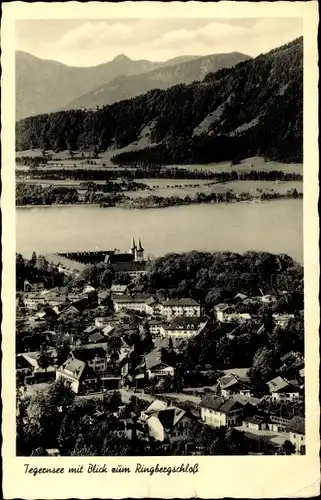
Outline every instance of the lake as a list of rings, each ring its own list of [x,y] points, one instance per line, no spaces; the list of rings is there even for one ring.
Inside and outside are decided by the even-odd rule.
[[[26,208],[16,208],[16,231],[17,235],[16,250],[26,256],[30,256],[34,249],[37,253],[47,253],[59,251],[80,251],[117,248],[123,251],[129,250],[131,238],[140,238],[145,249],[145,256],[159,256],[169,252],[181,252],[194,250],[207,251],[232,251],[242,253],[249,250],[266,251],[273,253],[285,253],[302,263],[303,259],[303,201],[291,199],[256,203],[205,204],[153,209],[143,209],[102,208],[95,206],[62,206]]]

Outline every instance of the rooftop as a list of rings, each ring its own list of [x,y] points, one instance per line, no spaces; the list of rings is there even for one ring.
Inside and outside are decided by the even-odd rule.
[[[194,300],[195,299],[189,298],[172,298],[161,302],[163,306],[199,306],[199,303]]]
[[[278,376],[273,379],[267,383],[269,390],[271,393],[276,392],[281,392],[286,390],[289,391],[297,391],[297,389],[295,388],[287,381],[280,376]]]
[[[70,374],[67,372],[70,372],[71,376],[76,379],[79,380],[84,370],[85,366],[85,362],[78,359],[72,358],[74,357],[69,357],[58,369],[59,372],[65,373],[68,375]]]
[[[77,360],[81,360],[85,362],[93,359],[96,357],[101,358],[105,358],[106,356],[106,351],[101,347],[93,347],[91,348],[77,348],[72,350],[73,357],[77,359]]]
[[[200,407],[207,408],[224,413],[227,413],[235,407],[235,406],[238,407],[242,404],[236,400],[232,398],[228,399],[226,399],[220,396],[216,396],[211,394],[207,394],[201,401],[200,403]]]
[[[296,416],[294,417],[293,417],[288,426],[288,429],[293,432],[296,433],[303,435],[305,435],[305,419],[301,417],[297,416]]]
[[[170,323],[166,328],[167,330],[186,329],[194,330],[198,330],[200,325],[200,319],[198,318],[182,316],[176,316]]]

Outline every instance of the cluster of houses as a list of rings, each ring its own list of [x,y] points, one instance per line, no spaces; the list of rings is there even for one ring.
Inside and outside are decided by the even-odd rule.
[[[55,348],[48,350],[45,364],[42,352],[23,352],[16,355],[16,371],[26,385],[63,379],[77,395],[101,392],[101,391],[123,389],[133,391],[139,396],[153,388],[153,393],[162,393],[167,381],[174,380],[176,372],[175,359],[172,354],[181,341],[199,335],[206,326],[209,318],[205,316],[200,304],[192,298],[186,297],[163,299],[152,295],[132,294],[129,286],[114,284],[107,290],[97,290],[90,284],[80,291],[70,290],[66,287],[47,290],[42,284],[25,281],[22,300],[27,313],[21,320],[29,323],[44,322],[50,317],[54,317],[57,321],[69,315],[79,315],[88,308],[105,311],[108,303],[109,315],[96,315],[89,326],[85,327],[81,342],[68,332],[59,335],[52,331],[45,332],[55,344],[66,342],[70,345],[65,358],[61,361]],[[191,425],[195,420],[213,427],[240,427],[248,431],[286,433],[288,438],[296,447],[298,453],[303,451],[305,444],[304,418],[296,417],[289,419],[263,411],[259,404],[262,399],[255,397],[255,390],[247,377],[240,376],[237,372],[230,371],[218,379],[217,384],[209,389],[192,409],[187,409],[170,401],[157,398],[135,418],[135,433],[143,437],[151,437],[161,441],[186,441],[189,436]],[[302,401],[304,394],[304,360],[299,353],[291,351],[281,358],[278,375],[267,383],[268,395],[264,397],[274,402],[284,401],[293,402]],[[257,324],[248,312],[238,306],[257,302],[271,304],[276,300],[275,294],[266,295],[253,298],[238,293],[232,304],[217,304],[213,309],[215,320],[227,326],[227,336],[233,337],[233,325],[243,323],[255,328],[258,332],[264,328],[262,324]],[[122,267],[134,280],[144,269],[143,249],[140,240],[138,246],[133,240],[131,252],[127,254],[111,253],[103,258],[119,272]],[[127,317],[138,314],[143,320],[139,328],[148,328],[155,346],[148,352],[138,355],[129,340],[132,327]],[[66,259],[82,266],[87,259],[95,259],[99,262],[103,259],[100,251],[93,255],[57,255],[57,260]],[[274,314],[273,318],[276,324],[284,329],[293,316],[289,314]],[[114,351],[110,346],[110,337],[117,337],[119,341]],[[128,423],[124,427],[128,435]]]

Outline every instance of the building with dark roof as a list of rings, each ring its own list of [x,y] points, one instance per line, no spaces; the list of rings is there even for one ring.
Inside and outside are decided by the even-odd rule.
[[[152,437],[158,441],[162,441],[167,440],[171,442],[187,440],[189,438],[190,430],[191,417],[189,417],[186,411],[182,409],[162,401],[156,400],[146,409],[142,412],[138,422],[138,434],[142,437]]]
[[[148,379],[159,378],[170,376],[174,376],[175,368],[165,359],[167,351],[162,348],[155,348],[143,357],[142,363],[138,366],[136,378],[142,375],[148,377]]]
[[[74,358],[82,361],[86,363],[94,372],[99,373],[105,372],[107,369],[107,354],[105,348],[98,346],[93,346],[89,348],[77,348],[73,349],[71,354]]]
[[[289,435],[289,439],[296,449],[297,454],[305,454],[305,419],[299,416],[293,417],[288,426]]]
[[[176,316],[201,317],[201,307],[199,303],[193,299],[188,297],[189,298],[171,298],[161,302],[161,307],[160,314],[165,317],[169,320]]]
[[[278,376],[268,382],[267,385],[272,398],[272,400],[278,401],[279,400],[286,399],[291,401],[299,399],[300,393],[299,388],[292,383],[280,376]]]
[[[201,319],[198,317],[180,316],[176,316],[170,321],[168,325],[162,325],[161,334],[166,337],[177,338],[188,338],[193,337],[199,334],[201,330],[206,326],[206,322],[201,322]]]
[[[240,377],[232,373],[228,373],[230,374],[225,375],[218,380],[218,382],[221,392],[222,397],[230,397],[239,394],[247,396],[251,396],[251,388],[248,382],[249,381],[245,381]]]
[[[74,357],[72,354],[56,371],[56,380],[62,379],[69,384],[72,390],[77,394],[80,392],[84,392],[91,388],[95,388],[99,383],[99,379],[96,373],[83,361]]]
[[[234,426],[241,423],[243,417],[246,412],[247,406],[232,398],[228,399],[221,396],[217,396],[213,394],[207,394],[200,403],[201,413],[201,418],[204,423],[213,427],[228,426]]]

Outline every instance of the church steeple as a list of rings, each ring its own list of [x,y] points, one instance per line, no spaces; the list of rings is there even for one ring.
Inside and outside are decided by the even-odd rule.
[[[142,246],[141,240],[139,238],[138,248],[135,249],[135,261],[143,261],[144,259],[144,250]]]
[[[134,254],[136,249],[137,249],[136,244],[134,238],[132,238],[131,246],[130,248],[130,252]]]

